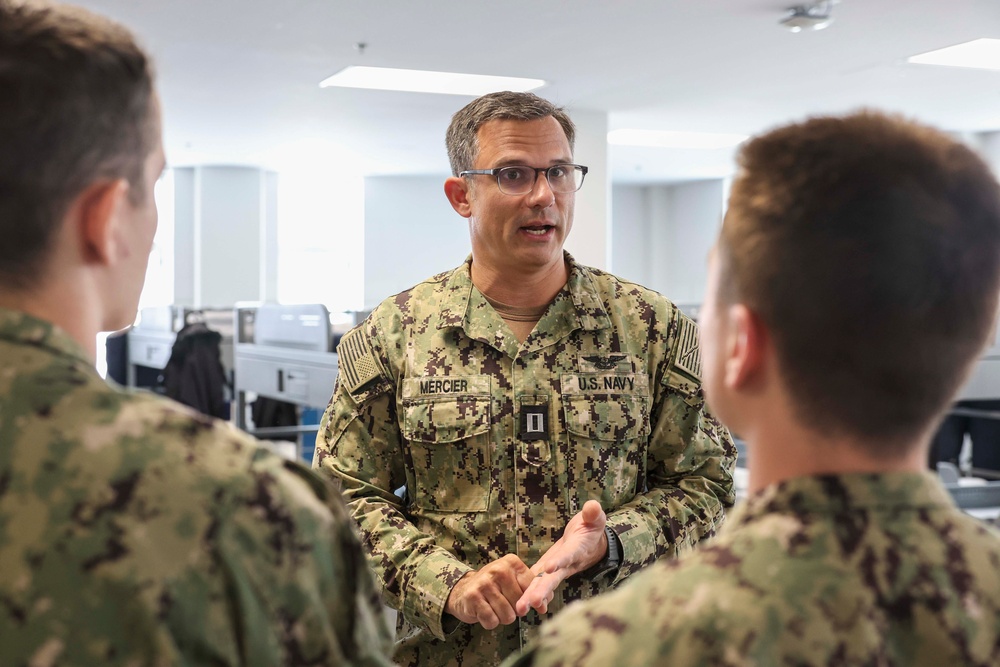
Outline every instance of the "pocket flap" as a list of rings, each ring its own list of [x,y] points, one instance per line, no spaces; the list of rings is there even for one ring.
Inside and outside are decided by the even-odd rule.
[[[649,434],[649,400],[647,396],[622,394],[614,395],[577,395],[563,396],[564,412],[567,430],[573,434],[595,440],[608,441],[624,441],[643,437]]]
[[[414,399],[403,402],[403,434],[406,439],[440,444],[463,440],[487,432],[490,425],[490,398],[481,396],[443,396],[435,398]]]

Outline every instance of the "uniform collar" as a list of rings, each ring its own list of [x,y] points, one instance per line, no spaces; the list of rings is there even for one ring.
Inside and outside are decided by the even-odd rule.
[[[955,503],[936,475],[929,472],[860,473],[798,477],[770,485],[751,495],[733,511],[723,527],[722,532],[729,532],[766,515],[781,514],[801,515],[810,514],[834,515],[857,510],[928,509],[954,508]]]
[[[511,336],[499,315],[474,286],[471,279],[471,255],[445,279],[439,328],[461,327],[467,336],[491,346],[513,358],[519,353],[531,352],[553,345],[578,330],[590,331],[610,328],[611,321],[592,278],[590,269],[580,266],[570,254],[564,251],[564,256],[569,268],[567,282],[542,316],[535,330],[522,346]]]
[[[0,340],[41,348],[62,356],[66,356],[82,362],[92,369],[94,365],[83,348],[62,329],[49,322],[19,311],[0,308]]]

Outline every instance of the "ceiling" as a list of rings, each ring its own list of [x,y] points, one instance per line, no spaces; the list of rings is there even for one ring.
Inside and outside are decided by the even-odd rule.
[[[791,2],[766,0],[508,0],[501,2],[438,0],[76,0],[133,28],[156,58],[164,107],[168,158],[174,164],[244,164],[276,169],[342,169],[366,174],[442,174],[449,171],[442,138],[451,115],[471,97],[317,87],[320,80],[351,64],[542,78],[552,83],[535,92],[571,109],[608,112],[609,130],[623,127],[748,134],[805,115],[869,106],[899,111],[955,132],[1000,130],[1000,72],[909,65],[906,57],[981,37],[1000,38],[1000,1],[988,0],[843,0],[833,6],[834,23],[826,30],[793,34],[777,24]],[[691,151],[614,146],[610,152],[612,179],[615,183],[680,181],[724,176],[731,170],[731,150]],[[354,47],[359,41],[368,44],[362,54]]]

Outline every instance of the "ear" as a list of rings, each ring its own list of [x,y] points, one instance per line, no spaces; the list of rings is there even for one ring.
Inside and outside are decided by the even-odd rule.
[[[90,185],[77,197],[75,211],[79,226],[83,254],[86,260],[106,265],[113,264],[122,252],[120,226],[123,221],[122,212],[129,186],[125,179],[97,182]]]
[[[463,178],[453,176],[446,179],[444,186],[444,190],[449,202],[457,213],[463,217],[468,218],[472,215],[471,205],[469,199],[469,184],[467,180]]]
[[[731,325],[727,334],[726,347],[726,356],[723,381],[726,387],[733,390],[744,389],[761,377],[768,352],[769,339],[766,328],[758,316],[743,304],[729,305],[729,321]]]

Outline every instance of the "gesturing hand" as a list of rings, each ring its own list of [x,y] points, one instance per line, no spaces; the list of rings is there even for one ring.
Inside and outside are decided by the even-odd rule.
[[[475,571],[467,574],[461,578],[451,591],[445,606],[445,611],[465,623],[479,623],[484,629],[492,629],[501,624],[508,625],[516,619],[515,605],[535,576],[532,572],[516,555],[509,554]]]
[[[586,502],[582,510],[569,521],[563,534],[531,568],[532,580],[514,607],[518,616],[524,616],[531,607],[544,614],[557,586],[571,575],[585,570],[600,561],[607,552],[608,546],[604,530],[607,517],[598,501],[591,500]]]

